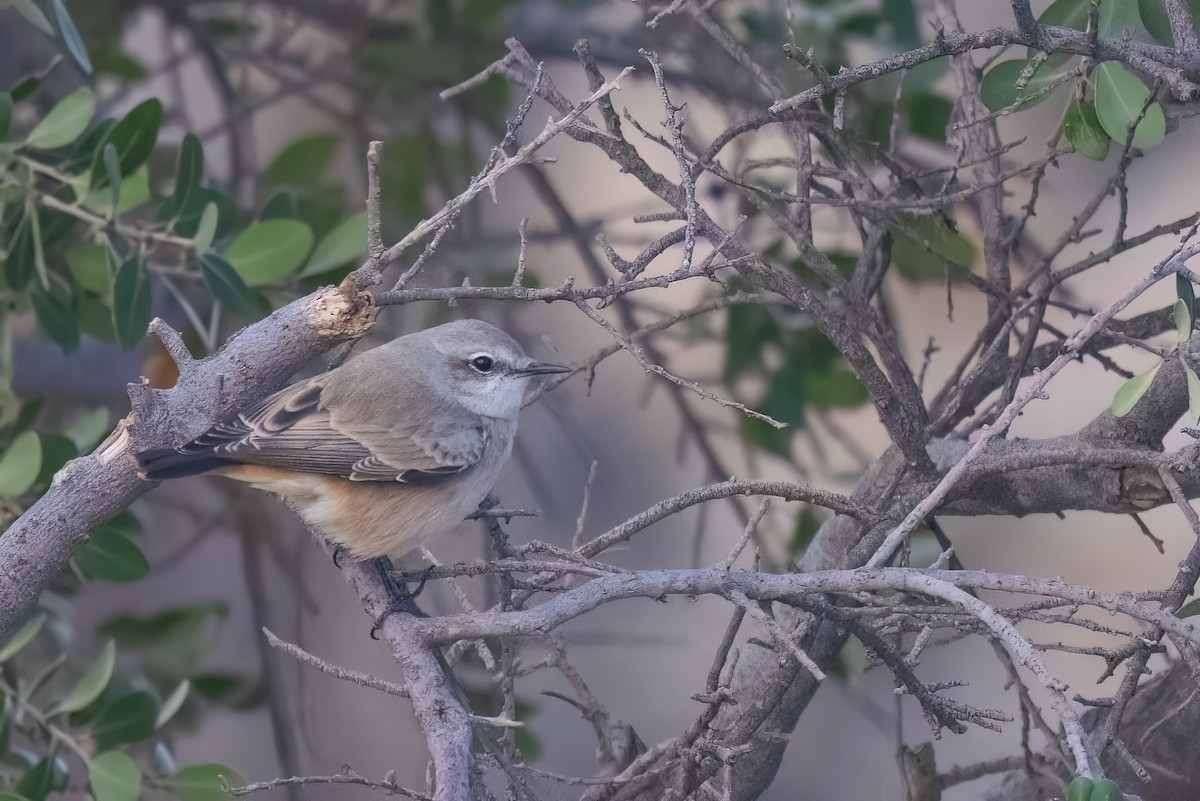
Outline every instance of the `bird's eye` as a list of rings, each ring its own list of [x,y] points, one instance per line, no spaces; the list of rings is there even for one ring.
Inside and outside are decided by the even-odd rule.
[[[485,374],[491,372],[494,366],[494,359],[490,356],[486,354],[478,354],[471,357],[469,361],[470,366],[477,372],[481,374]]]

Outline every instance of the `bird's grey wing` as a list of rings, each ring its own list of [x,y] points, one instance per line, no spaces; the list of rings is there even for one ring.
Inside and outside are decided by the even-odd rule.
[[[345,392],[327,391],[344,376],[325,374],[277,392],[238,418],[218,425],[181,450],[185,452],[208,452],[230,461],[338,476],[358,481],[400,481],[408,483],[426,483],[461,472],[477,462],[482,454],[485,436],[481,418],[468,412],[439,409],[435,415],[405,415],[392,427],[369,419],[361,396],[347,397]]]

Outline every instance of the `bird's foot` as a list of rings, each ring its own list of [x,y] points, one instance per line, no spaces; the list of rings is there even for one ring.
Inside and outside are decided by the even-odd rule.
[[[342,567],[342,560],[347,552],[347,549],[340,545],[334,544],[332,551],[332,560],[335,567],[340,570]]]
[[[415,590],[410,590],[407,584],[396,570],[388,558],[380,557],[373,561],[382,579],[389,596],[388,606],[375,620],[370,631],[371,639],[378,639],[377,633],[389,616],[401,612],[419,617],[428,617],[425,613],[417,607],[415,600],[424,588],[427,581],[434,568],[430,566],[423,574]]]

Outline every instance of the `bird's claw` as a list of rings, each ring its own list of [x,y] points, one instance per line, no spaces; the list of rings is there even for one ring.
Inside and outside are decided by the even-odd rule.
[[[375,560],[375,565],[380,574],[389,596],[388,606],[375,620],[370,630],[370,637],[377,640],[379,631],[388,617],[393,614],[401,612],[420,617],[427,616],[415,605],[415,600],[425,587],[426,583],[434,568],[432,565],[425,570],[415,590],[409,590],[406,582],[402,580],[390,561],[385,556]]]

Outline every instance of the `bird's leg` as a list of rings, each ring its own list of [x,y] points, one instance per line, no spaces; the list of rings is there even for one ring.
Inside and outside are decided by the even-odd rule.
[[[432,565],[425,571],[415,591],[411,591],[387,557],[379,557],[372,560],[382,579],[389,596],[389,605],[373,623],[370,633],[371,639],[378,639],[377,633],[387,618],[394,613],[402,612],[419,617],[428,617],[425,613],[417,607],[415,600],[424,587],[427,580],[433,569]]]

